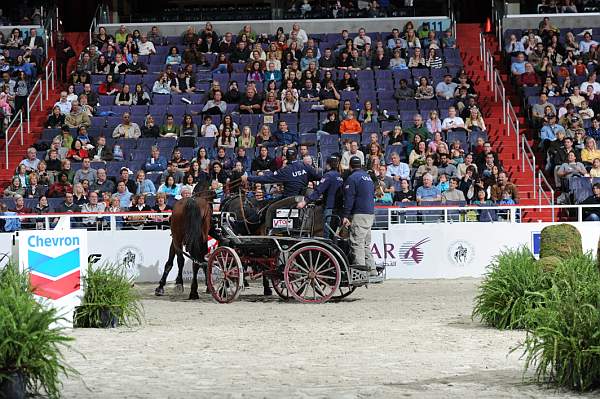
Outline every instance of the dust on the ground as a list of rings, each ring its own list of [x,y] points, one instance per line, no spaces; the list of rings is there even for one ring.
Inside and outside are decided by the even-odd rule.
[[[238,301],[228,305],[215,304],[207,294],[201,294],[200,301],[188,301],[186,295],[175,295],[172,285],[167,287],[167,297],[153,297],[153,285],[137,287],[143,292],[147,323],[138,328],[96,329],[76,329],[71,334],[76,337],[74,348],[85,355],[85,359],[74,351],[67,352],[68,362],[81,372],[81,378],[65,380],[64,398],[396,398],[405,397],[446,398],[450,397],[475,398],[489,397],[522,398],[583,397],[572,393],[541,387],[529,382],[530,373],[523,382],[523,361],[519,359],[520,352],[508,354],[525,336],[523,332],[493,330],[471,320],[472,303],[480,280],[474,279],[452,280],[390,280],[383,284],[359,289],[343,302],[312,305],[280,301],[276,296],[267,298],[259,295],[263,290],[254,285],[242,293]]]

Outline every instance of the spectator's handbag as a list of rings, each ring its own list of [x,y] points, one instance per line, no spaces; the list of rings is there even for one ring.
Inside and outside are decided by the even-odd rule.
[[[263,118],[263,124],[273,124],[274,120],[274,119],[273,115],[264,115]]]
[[[339,106],[339,100],[335,99],[324,99],[322,102],[326,110],[337,110]]]

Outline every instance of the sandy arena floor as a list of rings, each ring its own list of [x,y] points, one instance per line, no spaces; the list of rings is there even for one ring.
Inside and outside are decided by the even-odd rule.
[[[344,302],[313,305],[280,302],[276,297],[264,298],[257,287],[245,291],[238,302],[228,305],[217,305],[204,293],[200,301],[191,302],[176,296],[157,298],[152,295],[154,286],[142,286],[147,322],[142,328],[105,330],[74,330],[75,347],[85,358],[70,350],[67,361],[81,372],[82,378],[65,381],[64,398],[399,398],[403,397],[432,398],[543,398],[586,397],[539,387],[522,379],[522,364],[517,353],[507,354],[525,335],[521,332],[503,332],[483,327],[470,319],[473,299],[479,279],[449,280],[389,281],[382,285],[359,289]]]

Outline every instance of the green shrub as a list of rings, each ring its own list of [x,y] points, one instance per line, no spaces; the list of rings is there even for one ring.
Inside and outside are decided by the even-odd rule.
[[[548,272],[552,272],[562,263],[562,259],[556,256],[546,256],[548,257],[540,258],[537,262],[538,266],[542,268],[543,271]]]
[[[64,335],[64,329],[56,325],[62,321],[56,309],[43,306],[35,300],[30,286],[28,273],[20,273],[13,264],[9,264],[4,269],[0,269],[0,381],[10,378],[13,373],[23,373],[25,378],[27,391],[34,394],[45,393],[52,398],[59,397],[61,385],[59,375],[76,375],[76,371],[64,363],[64,359],[61,352],[74,338]]]
[[[127,276],[122,267],[105,264],[101,266],[88,267],[87,274],[84,278],[84,294],[81,305],[76,310],[73,324],[77,327],[106,327],[106,314],[109,313],[117,319],[119,325],[126,325],[141,324],[143,320],[143,309],[140,302],[140,296],[133,287],[133,280]]]
[[[583,391],[600,387],[600,276],[593,255],[590,253],[564,260],[552,276],[552,287],[545,292],[544,306],[535,308],[530,312],[531,326],[523,345],[527,368],[534,368],[537,382],[549,382],[573,389]]]
[[[583,255],[581,234],[576,227],[568,224],[557,224],[545,227],[541,232],[540,253],[540,258],[544,258],[550,256],[556,256],[562,259],[566,259],[573,256],[578,256]]]
[[[526,247],[515,249],[507,249],[494,258],[476,296],[473,317],[478,317],[486,324],[501,329],[516,329],[525,328],[528,324],[528,310],[539,307],[543,299],[539,292],[548,288],[550,279],[540,266]]]

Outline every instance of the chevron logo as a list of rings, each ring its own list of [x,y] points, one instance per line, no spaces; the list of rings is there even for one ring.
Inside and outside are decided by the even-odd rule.
[[[30,272],[30,280],[35,294],[39,296],[51,299],[56,300],[80,289],[80,249],[78,248],[64,254],[54,257],[42,254],[36,251],[28,250],[28,265]]]

